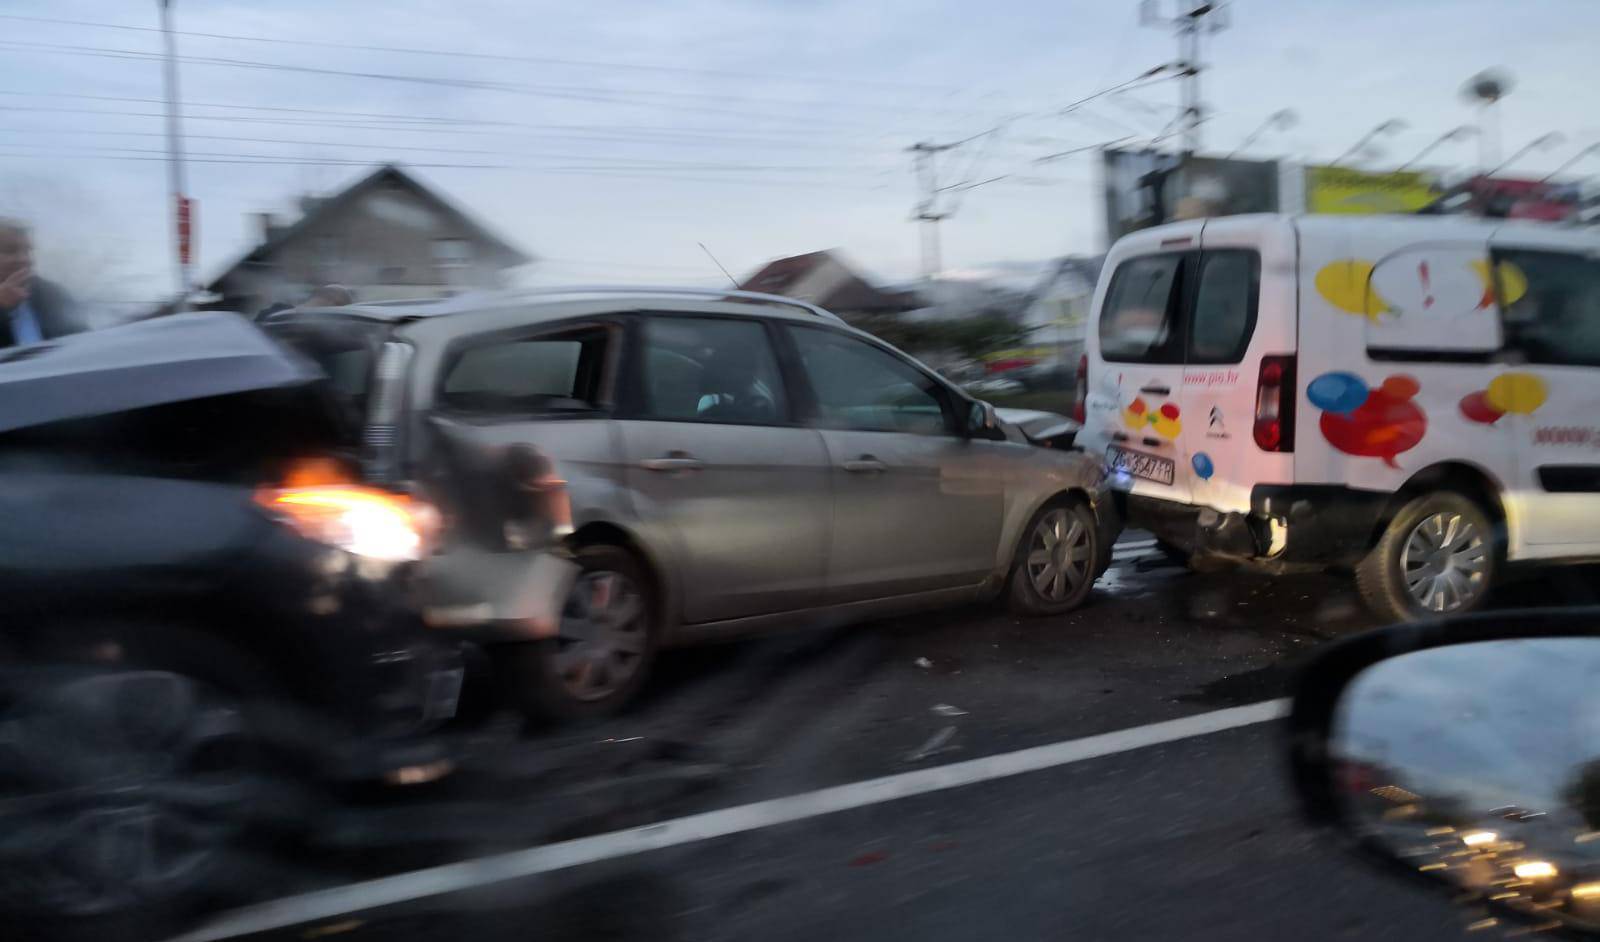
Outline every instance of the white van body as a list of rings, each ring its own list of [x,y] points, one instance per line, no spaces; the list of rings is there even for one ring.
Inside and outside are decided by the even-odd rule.
[[[1600,234],[1546,225],[1444,216],[1405,217],[1252,215],[1182,222],[1133,233],[1113,245],[1095,295],[1079,392],[1084,448],[1105,456],[1113,487],[1123,494],[1129,521],[1184,549],[1271,564],[1356,565],[1367,559],[1407,502],[1437,491],[1465,495],[1488,517],[1495,561],[1600,558]]]

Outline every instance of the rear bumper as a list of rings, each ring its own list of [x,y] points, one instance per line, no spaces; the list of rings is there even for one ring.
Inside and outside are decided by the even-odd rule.
[[[1129,524],[1152,531],[1158,538],[1191,553],[1289,565],[1340,566],[1353,565],[1368,551],[1391,495],[1333,485],[1259,485],[1252,489],[1250,512],[1224,512],[1210,508],[1135,495],[1122,495]]]

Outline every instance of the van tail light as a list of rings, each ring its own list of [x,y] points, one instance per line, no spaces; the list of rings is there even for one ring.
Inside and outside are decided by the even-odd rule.
[[[1293,451],[1296,386],[1295,372],[1296,360],[1294,355],[1263,356],[1259,373],[1253,434],[1256,443],[1263,451],[1288,453]]]
[[[1072,418],[1081,425],[1086,422],[1086,403],[1088,391],[1088,359],[1086,353],[1080,357],[1077,367],[1075,378],[1075,397],[1072,409]]]

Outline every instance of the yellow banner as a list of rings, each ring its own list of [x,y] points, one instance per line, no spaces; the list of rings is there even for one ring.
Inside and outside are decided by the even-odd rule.
[[[1308,166],[1306,170],[1306,203],[1308,211],[1313,213],[1346,214],[1410,213],[1431,204],[1438,194],[1433,189],[1431,175],[1424,172],[1408,171],[1375,173],[1334,166]]]

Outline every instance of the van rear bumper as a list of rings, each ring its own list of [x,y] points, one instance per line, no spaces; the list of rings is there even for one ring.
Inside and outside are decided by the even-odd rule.
[[[1232,512],[1136,495],[1121,495],[1129,525],[1149,530],[1158,538],[1191,553],[1285,564],[1324,566],[1353,565],[1367,552],[1391,495],[1333,485],[1258,485],[1252,489],[1250,512]]]

